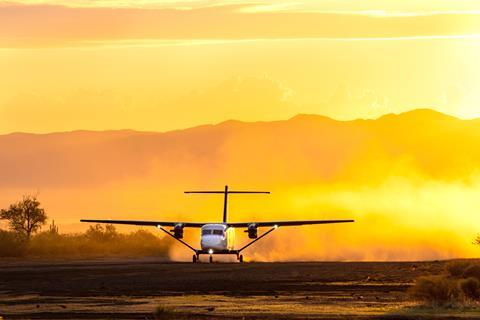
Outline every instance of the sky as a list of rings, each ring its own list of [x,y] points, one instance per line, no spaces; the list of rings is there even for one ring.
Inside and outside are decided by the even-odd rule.
[[[301,113],[319,114],[342,120],[369,118],[425,107],[466,119],[480,117],[480,61],[480,5],[479,1],[343,0],[311,1],[133,1],[46,0],[42,1],[0,1],[0,134],[20,131],[38,133],[86,129],[93,130],[130,129],[150,131],[167,131],[233,119],[249,121],[287,119]]]

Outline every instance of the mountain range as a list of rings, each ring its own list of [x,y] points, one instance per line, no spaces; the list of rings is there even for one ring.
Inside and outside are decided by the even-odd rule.
[[[182,181],[187,185],[217,184],[241,182],[254,185],[328,183],[354,180],[369,184],[377,182],[407,166],[419,174],[438,179],[461,179],[468,176],[480,167],[480,150],[477,146],[480,136],[480,120],[462,120],[427,109],[420,109],[398,115],[390,114],[374,120],[338,121],[318,115],[299,115],[284,121],[246,123],[238,121],[228,121],[215,125],[207,125],[163,133],[126,130],[118,131],[80,131],[46,134],[15,133],[0,136],[0,188],[86,187],[110,184],[127,179],[158,179],[165,183]]]

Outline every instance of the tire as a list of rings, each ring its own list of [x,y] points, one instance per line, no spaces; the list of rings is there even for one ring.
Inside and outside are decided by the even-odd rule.
[[[243,263],[243,255],[240,255],[239,258],[239,262],[242,263]]]
[[[192,262],[195,263],[197,262],[197,257],[198,256],[194,255],[192,257]]]
[[[210,263],[213,263],[213,257],[214,256],[210,255],[209,260]]]

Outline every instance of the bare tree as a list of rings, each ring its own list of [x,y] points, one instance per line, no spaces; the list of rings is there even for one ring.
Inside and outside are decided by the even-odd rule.
[[[25,195],[22,200],[12,205],[6,210],[2,209],[0,212],[0,219],[4,219],[8,221],[10,229],[20,235],[30,239],[31,235],[37,231],[40,227],[46,223],[47,217],[44,209],[40,207],[40,203],[35,196]]]

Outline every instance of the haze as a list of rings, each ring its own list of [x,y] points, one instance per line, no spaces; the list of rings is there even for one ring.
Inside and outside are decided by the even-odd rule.
[[[388,115],[376,120],[338,121],[319,116],[299,115],[287,121],[246,123],[232,121],[165,133],[146,133],[130,131],[91,132],[83,131],[42,135],[16,134],[0,136],[0,168],[0,205],[5,206],[26,192],[39,194],[49,212],[63,231],[74,231],[87,227],[78,223],[80,218],[140,219],[218,222],[221,217],[222,199],[214,195],[184,195],[182,191],[188,189],[217,189],[225,182],[237,189],[259,189],[272,191],[271,195],[232,196],[230,203],[230,218],[234,221],[355,218],[356,224],[279,229],[271,239],[260,244],[250,255],[262,260],[309,259],[386,260],[431,259],[476,256],[478,249],[471,243],[477,233],[476,222],[480,204],[477,195],[480,189],[478,173],[480,154],[475,145],[480,135],[479,120],[461,120],[429,110],[418,110],[398,115]],[[187,230],[188,240],[198,242],[197,231]],[[188,258],[189,252],[179,247],[174,253]],[[247,240],[240,229],[237,238]]]

